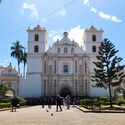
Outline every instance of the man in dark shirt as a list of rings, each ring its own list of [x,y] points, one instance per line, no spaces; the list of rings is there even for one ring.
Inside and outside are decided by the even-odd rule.
[[[63,98],[58,94],[56,98],[56,111],[58,111],[58,106],[60,109],[61,112],[62,110],[62,108],[61,107]]]

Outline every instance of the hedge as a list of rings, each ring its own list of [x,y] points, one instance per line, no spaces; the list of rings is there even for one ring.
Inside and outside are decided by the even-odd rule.
[[[4,108],[10,108],[11,107],[11,103],[10,102],[8,103],[0,103],[0,107],[1,109]]]
[[[80,105],[87,105],[85,106],[90,105],[91,105],[91,99],[81,99],[80,101]]]
[[[118,105],[125,104],[125,99],[121,98],[118,98],[120,99],[117,99],[117,103]]]

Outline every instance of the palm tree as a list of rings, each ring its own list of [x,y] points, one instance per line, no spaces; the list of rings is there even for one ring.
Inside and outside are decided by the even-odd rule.
[[[17,41],[13,43],[12,42],[11,51],[12,51],[11,54],[12,57],[17,59],[18,67],[18,71],[20,75],[20,67],[21,57],[23,52],[23,48],[25,48],[19,43],[21,42]]]
[[[22,54],[21,61],[23,64],[24,65],[23,70],[23,75],[25,78],[25,69],[27,61],[27,53],[25,52],[25,48]]]

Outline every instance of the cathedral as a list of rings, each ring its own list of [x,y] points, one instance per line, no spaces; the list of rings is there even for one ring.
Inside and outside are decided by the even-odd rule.
[[[102,40],[103,30],[101,29],[99,30],[92,26],[84,31],[83,36],[83,45],[81,48],[77,42],[78,41],[70,40],[68,37],[68,32],[64,32],[61,39],[53,43],[52,47],[48,49],[48,34],[45,28],[41,28],[38,24],[34,29],[29,28],[27,29],[28,37],[28,47],[27,66],[27,70],[26,79],[24,79],[20,80],[19,89],[19,93],[21,96],[34,97],[38,97],[42,95],[45,96],[55,96],[59,93],[62,97],[68,94],[72,96],[96,96],[100,94],[102,95],[106,95],[107,97],[107,92],[104,91],[106,90],[100,89],[96,89],[92,87],[91,77],[94,73],[94,66],[93,61],[96,61],[96,57],[98,52],[98,49]]]
[[[33,98],[31,97],[52,96],[57,96],[55,95],[59,94],[62,96],[70,95],[71,96],[82,96],[86,97],[99,96],[109,96],[108,91],[102,88],[97,88],[92,86],[93,84],[91,80],[91,76],[94,75],[94,71],[95,65],[92,63],[96,61],[96,58],[100,44],[103,39],[103,30],[101,29],[97,29],[93,26],[89,27],[91,28],[86,28],[83,34],[83,42],[82,47],[79,46],[78,41],[71,40],[68,36],[68,32],[64,32],[61,39],[54,42],[52,46],[48,50],[48,34],[46,29],[41,27],[38,24],[36,27],[27,29],[28,36],[27,49],[28,47],[27,54],[27,69],[26,78],[25,78],[18,76],[17,72],[13,69],[11,65],[7,68],[3,70],[1,74],[3,74],[4,77],[0,77],[6,80],[0,79],[3,83],[4,82],[8,84],[5,84],[10,86],[10,82],[13,90],[15,91],[16,95]],[[124,82],[120,87],[118,87],[119,90],[123,90],[125,93],[125,79]],[[5,74],[10,73],[10,81],[6,81],[9,79],[5,79],[5,75]],[[114,95],[115,93],[114,89],[111,94]],[[12,86],[13,82],[15,86]]]

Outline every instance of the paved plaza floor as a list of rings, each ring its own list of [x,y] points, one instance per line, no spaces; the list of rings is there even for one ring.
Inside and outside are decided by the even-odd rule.
[[[74,107],[72,107],[68,110],[63,107],[63,111],[61,112],[57,112],[55,111],[56,107],[52,105],[52,109],[48,112],[45,110],[48,110],[47,105],[45,108],[41,108],[41,106],[34,106],[32,107],[25,108],[19,109],[17,109],[17,112],[3,111],[0,112],[0,125],[125,125],[125,113],[85,113],[81,111]],[[53,114],[53,116],[50,115]]]

